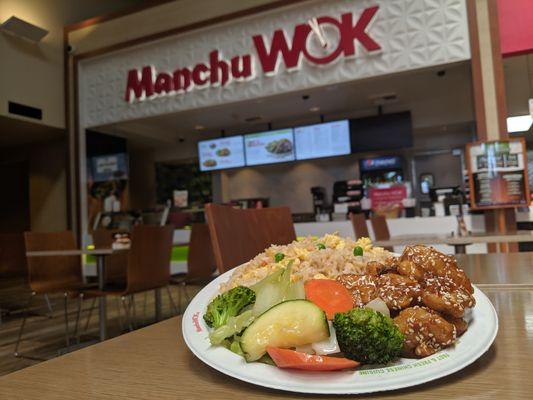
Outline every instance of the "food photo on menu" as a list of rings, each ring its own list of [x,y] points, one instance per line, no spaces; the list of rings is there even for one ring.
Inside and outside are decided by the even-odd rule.
[[[244,157],[243,140],[242,136],[235,136],[231,137],[226,137],[198,142],[198,150],[200,169],[201,171],[205,171],[240,167],[244,166]]]
[[[264,132],[246,135],[244,137],[246,160],[246,165],[256,165],[277,163],[295,160],[293,129],[284,129]]]

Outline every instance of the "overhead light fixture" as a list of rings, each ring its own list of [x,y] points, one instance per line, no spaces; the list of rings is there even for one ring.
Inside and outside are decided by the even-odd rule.
[[[12,16],[0,25],[0,30],[10,34],[27,40],[31,42],[36,43],[40,42],[49,32],[42,28],[14,16]]]
[[[314,107],[312,107],[308,110],[312,112],[316,112],[320,111],[320,107],[316,106]]]
[[[201,125],[195,125],[194,129],[198,131],[204,130],[205,128],[205,126]]]
[[[529,115],[520,115],[522,116],[507,117],[507,130],[509,133],[522,132],[528,131],[531,127],[533,123],[533,118]]]

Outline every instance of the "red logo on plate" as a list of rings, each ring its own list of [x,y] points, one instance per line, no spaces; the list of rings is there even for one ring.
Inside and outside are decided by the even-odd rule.
[[[195,312],[197,313],[193,314],[192,321],[195,326],[196,332],[200,333],[201,331],[202,333],[202,329],[199,322],[199,312]]]

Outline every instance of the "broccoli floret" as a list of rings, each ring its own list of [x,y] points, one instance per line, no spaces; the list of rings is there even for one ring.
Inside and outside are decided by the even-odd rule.
[[[249,288],[242,286],[238,286],[224,293],[219,295],[211,301],[207,308],[207,310],[203,317],[207,325],[215,329],[226,324],[229,318],[236,316],[247,306],[255,302],[255,292]]]
[[[365,363],[374,364],[385,364],[398,357],[402,348],[404,339],[402,334],[399,329],[390,318],[380,313],[370,309],[362,308],[358,308],[342,313],[337,313],[334,318],[333,323],[336,333],[338,343],[341,350],[347,358]]]

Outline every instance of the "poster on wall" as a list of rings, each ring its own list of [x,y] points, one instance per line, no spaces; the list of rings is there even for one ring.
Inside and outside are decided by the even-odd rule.
[[[528,206],[530,202],[529,185],[527,166],[525,141],[521,138],[497,141],[481,142],[467,144],[467,158],[470,182],[471,196],[471,208],[476,209]]]

